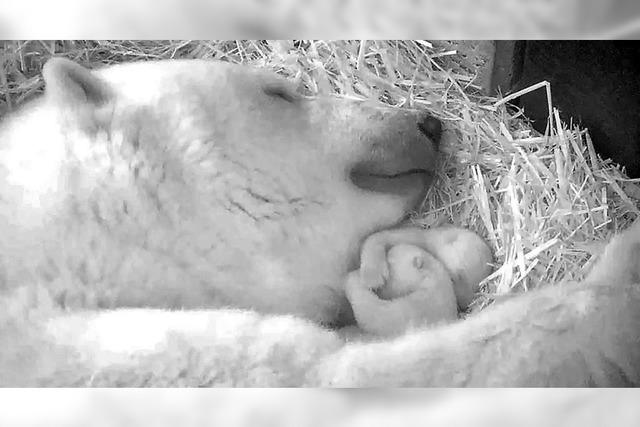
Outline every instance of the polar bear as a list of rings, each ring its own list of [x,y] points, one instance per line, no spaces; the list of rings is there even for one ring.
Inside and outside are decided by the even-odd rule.
[[[466,310],[477,292],[481,281],[489,275],[492,269],[493,255],[487,243],[474,232],[459,227],[443,226],[425,230],[419,227],[406,227],[383,230],[366,237],[361,249],[360,269],[348,274],[345,286],[347,297],[352,307],[357,326],[364,332],[381,335],[395,335],[416,327],[448,323],[458,318],[458,310]]]
[[[397,224],[423,197],[432,177],[442,125],[433,115],[409,109],[393,109],[337,98],[308,99],[298,94],[293,85],[269,72],[220,62],[189,60],[123,64],[92,71],[63,58],[54,58],[44,65],[45,95],[5,121],[0,132],[0,234],[1,280],[5,289],[31,282],[45,283],[57,305],[67,309],[133,307],[188,309],[222,307],[253,309],[263,313],[293,314],[325,324],[348,322],[352,315],[342,287],[343,276],[358,262],[358,248],[367,234]]]
[[[427,251],[415,245],[399,244],[389,249],[386,262],[389,267],[389,273],[385,278],[384,285],[374,290],[361,280],[359,271],[349,272],[345,286],[347,298],[351,304],[358,329],[366,333],[383,336],[394,336],[422,326],[443,324],[458,319],[457,305],[453,282],[447,270],[441,262]]]

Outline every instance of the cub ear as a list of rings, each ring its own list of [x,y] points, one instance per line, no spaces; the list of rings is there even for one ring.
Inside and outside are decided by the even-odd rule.
[[[99,106],[105,104],[110,101],[113,95],[107,83],[93,73],[88,69],[70,60],[64,58],[56,57],[50,59],[43,67],[43,75],[45,83],[45,93],[48,99],[56,103],[65,104],[72,107],[76,106],[87,105]]]

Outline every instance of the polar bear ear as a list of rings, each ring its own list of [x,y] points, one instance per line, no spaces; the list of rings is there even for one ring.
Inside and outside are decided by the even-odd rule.
[[[54,102],[64,104],[71,107],[85,105],[91,105],[98,106],[107,103],[113,96],[109,87],[106,82],[86,68],[70,60],[63,58],[57,57],[49,60],[43,67],[43,75],[45,83],[45,93],[48,99]]]

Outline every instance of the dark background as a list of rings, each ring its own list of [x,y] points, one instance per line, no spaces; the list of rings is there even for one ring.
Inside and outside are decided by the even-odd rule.
[[[560,111],[561,118],[568,123],[570,119],[589,129],[595,147],[604,159],[609,158],[626,167],[629,177],[640,177],[640,127],[638,123],[640,118],[640,42],[626,41],[516,41],[513,57],[513,73],[510,93],[544,80],[551,82],[553,103]],[[537,90],[524,95],[517,101],[517,105],[524,107],[526,115],[533,120],[534,127],[541,132],[545,131],[548,113],[545,90]]]

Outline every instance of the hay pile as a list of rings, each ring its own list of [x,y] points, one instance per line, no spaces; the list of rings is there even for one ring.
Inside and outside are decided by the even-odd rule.
[[[453,73],[456,52],[439,50],[426,41],[239,41],[49,42],[6,42],[1,52],[3,60],[0,75],[0,113],[15,107],[43,89],[38,71],[49,56],[56,54],[87,64],[174,58],[195,58],[216,59],[270,68],[299,82],[300,90],[307,94],[333,94],[344,97],[377,99],[390,106],[428,109],[444,120],[449,130],[443,144],[444,154],[437,180],[421,210],[412,217],[413,222],[429,226],[450,222],[472,228],[488,239],[497,256],[496,271],[484,284],[485,297],[478,299],[475,309],[481,308],[497,295],[534,288],[539,283],[553,284],[564,278],[579,279],[603,242],[615,231],[624,228],[638,216],[639,184],[628,179],[617,166],[601,160],[595,153],[587,131],[561,123],[558,112],[554,111],[548,136],[542,136],[533,129],[520,111],[497,99],[480,96],[473,76]]]

